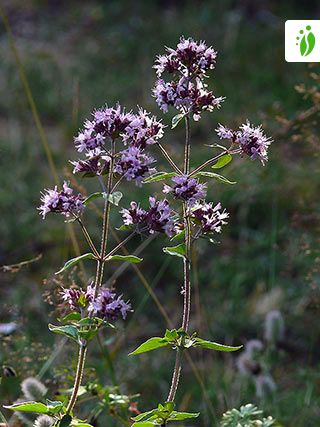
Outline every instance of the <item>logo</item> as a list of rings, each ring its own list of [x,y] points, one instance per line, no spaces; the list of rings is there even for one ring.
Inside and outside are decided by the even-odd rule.
[[[320,62],[320,20],[288,20],[285,24],[285,58],[287,62]]]

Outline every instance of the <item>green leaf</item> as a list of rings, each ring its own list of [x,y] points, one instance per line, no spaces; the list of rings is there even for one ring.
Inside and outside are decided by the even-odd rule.
[[[229,154],[224,154],[226,155],[221,156],[213,166],[212,164],[212,168],[217,169],[221,168],[225,166],[232,161],[232,156]]]
[[[186,252],[185,244],[183,243],[179,244],[179,245],[171,247],[165,247],[163,248],[163,252],[173,256],[177,256],[183,258],[185,258]]]
[[[50,414],[56,414],[62,411],[62,410],[64,406],[63,402],[59,401],[52,401],[47,399],[47,407]]]
[[[28,412],[41,414],[45,414],[49,413],[49,411],[48,407],[44,404],[40,402],[37,402],[32,401],[28,402],[18,403],[12,405],[6,406],[3,407],[5,408],[14,411]]]
[[[169,330],[167,329],[165,333],[165,337],[164,338],[169,341],[173,341],[179,337],[179,335],[177,331],[176,330],[176,329]]]
[[[144,180],[143,183],[147,183],[156,182],[176,176],[176,173],[174,172],[157,172],[155,173]]]
[[[143,421],[141,422],[137,421],[139,422],[134,422],[131,427],[154,427],[156,425],[161,425],[158,422],[154,421],[155,422],[149,421]]]
[[[95,259],[95,258],[94,254],[90,253],[87,253],[71,259],[66,262],[62,269],[61,269],[57,272],[54,274],[60,274],[64,271],[72,267],[82,261],[88,259]]]
[[[195,338],[195,342],[194,346],[204,348],[225,352],[231,352],[236,351],[242,348],[244,346],[230,346],[224,345],[209,341],[201,339],[202,338]]]
[[[120,191],[116,191],[115,193],[109,194],[108,199],[110,202],[116,206],[118,206],[121,199],[122,199],[123,195]]]
[[[64,335],[78,343],[78,340],[79,336],[78,331],[76,327],[72,325],[57,326],[55,325],[49,324],[48,326],[49,330],[55,333],[59,334]]]
[[[201,414],[199,413],[195,413],[181,412],[173,411],[168,419],[168,421],[179,421],[192,418],[196,418]]]
[[[94,193],[93,193],[86,198],[83,203],[84,205],[88,205],[89,203],[95,199],[100,197],[104,197],[104,194],[106,193],[100,192],[96,192]]]
[[[172,122],[172,127],[170,128],[174,129],[185,116],[185,114],[184,113],[180,113],[173,117]]]
[[[122,224],[120,227],[116,228],[116,230],[121,231],[127,231],[132,230],[132,225],[128,225]]]
[[[85,422],[85,421],[77,419],[73,419],[71,423],[71,426],[76,427],[93,427],[92,425]]]
[[[179,232],[173,236],[170,240],[171,241],[180,240],[178,239],[183,239],[185,236],[185,230],[183,230]]]
[[[59,321],[64,322],[79,322],[77,321],[81,320],[81,314],[78,312],[73,312],[71,313],[70,313],[61,319],[58,319]]]
[[[59,423],[59,427],[66,427],[70,426],[70,425],[72,421],[72,417],[70,415],[66,414],[62,417],[62,418]]]
[[[235,181],[231,181],[229,180],[225,177],[221,175],[214,173],[215,172],[203,171],[205,172],[200,172],[195,175],[198,176],[202,176],[216,179],[221,181],[224,183],[230,184],[232,185],[237,183]]]
[[[152,410],[145,412],[141,413],[138,415],[134,417],[132,417],[132,420],[136,421],[140,421],[145,419],[149,419],[153,414],[154,416],[154,414],[156,410]]]
[[[133,255],[114,255],[113,256],[109,256],[107,259],[106,257],[106,261],[120,261],[134,263],[138,263],[142,261],[143,259]]]
[[[129,356],[134,355],[135,355],[151,351],[156,349],[162,347],[168,346],[169,344],[168,340],[166,338],[154,337],[149,339],[138,347],[137,349],[130,353],[129,352]]]

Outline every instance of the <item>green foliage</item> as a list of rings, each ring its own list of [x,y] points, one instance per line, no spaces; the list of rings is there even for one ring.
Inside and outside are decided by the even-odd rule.
[[[123,195],[120,191],[116,191],[113,193],[108,195],[104,192],[97,192],[93,193],[87,197],[84,201],[84,205],[88,205],[91,202],[97,198],[104,198],[104,199],[108,198],[109,202],[117,206],[119,205],[121,198],[122,200]]]
[[[113,255],[106,258],[106,261],[116,261],[134,263],[140,263],[143,259],[133,255],[119,255],[115,254],[117,255]]]
[[[234,409],[226,412],[223,416],[221,424],[221,427],[266,427],[279,426],[274,419],[270,416],[266,418],[263,417],[263,412],[256,407],[252,404],[246,404],[248,405],[241,406],[240,410]]]
[[[176,176],[176,172],[157,172],[142,181],[145,183],[157,182],[163,180]]]
[[[172,119],[172,124],[171,129],[174,129],[179,123],[186,115],[182,113],[175,115]]]
[[[176,256],[181,258],[185,258],[186,252],[186,248],[184,243],[179,244],[179,245],[171,247],[165,247],[163,248],[163,252],[167,254],[172,256]]]
[[[66,270],[72,267],[85,260],[90,259],[95,259],[95,255],[92,253],[87,253],[71,259],[66,262],[65,264],[59,271],[55,273],[56,275],[60,274]]]
[[[232,160],[232,155],[230,154],[225,154],[218,159],[216,163],[211,166],[211,167],[215,169],[219,169],[225,166],[231,162]]]
[[[174,402],[167,402],[163,404],[159,404],[157,408],[140,414],[132,419],[135,421],[133,425],[135,427],[140,427],[159,426],[164,425],[168,422],[173,421],[180,421],[188,419],[197,418],[199,415],[199,413],[191,413],[174,411]]]
[[[201,176],[215,179],[227,184],[233,185],[237,183],[235,181],[231,181],[229,180],[225,177],[221,175],[217,174],[213,172],[208,171],[204,171],[196,174],[196,176]]]
[[[154,337],[149,339],[128,355],[135,355],[147,352],[163,347],[170,346],[174,349],[180,348],[180,350],[187,349],[193,347],[199,347],[218,351],[227,352],[231,352],[236,351],[242,348],[242,346],[228,346],[205,340],[196,337],[195,333],[191,336],[189,335],[181,329],[177,330],[173,329],[171,330],[167,330],[163,338],[158,337]]]

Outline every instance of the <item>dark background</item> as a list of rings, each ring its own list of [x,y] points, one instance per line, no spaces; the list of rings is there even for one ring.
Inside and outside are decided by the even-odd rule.
[[[238,185],[228,186],[218,183],[210,185],[210,199],[222,202],[230,213],[230,220],[216,246],[201,242],[194,258],[192,329],[204,337],[227,343],[245,343],[251,339],[263,339],[265,314],[275,309],[280,310],[285,321],[285,335],[280,345],[262,358],[262,370],[273,378],[277,389],[258,398],[254,386],[255,378],[242,378],[236,367],[237,355],[224,356],[215,352],[194,353],[193,358],[203,382],[205,396],[189,364],[185,363],[178,395],[179,408],[202,412],[197,425],[217,425],[223,411],[250,402],[255,403],[286,426],[302,427],[318,425],[320,413],[319,341],[319,115],[319,80],[317,66],[289,63],[284,61],[284,22],[288,19],[317,19],[319,12],[318,2],[278,1],[29,1],[3,0],[1,6],[9,21],[20,60],[18,64],[5,27],[0,25],[1,64],[0,73],[0,192],[1,208],[0,231],[0,265],[10,265],[42,254],[42,258],[17,272],[1,272],[0,323],[17,322],[19,328],[11,336],[1,337],[0,364],[10,364],[17,372],[17,378],[5,378],[0,386],[1,401],[10,402],[19,396],[19,383],[29,375],[36,375],[54,352],[58,341],[47,329],[48,317],[55,321],[54,310],[60,283],[53,275],[75,253],[67,228],[60,217],[51,216],[43,222],[36,210],[41,189],[55,185],[42,143],[47,142],[60,178],[70,178],[71,167],[67,160],[78,158],[71,139],[92,110],[106,103],[110,105],[118,101],[129,109],[140,105],[151,111],[169,125],[174,112],[163,116],[150,94],[156,76],[152,68],[156,55],[164,51],[164,46],[175,46],[181,34],[204,40],[219,51],[217,65],[208,82],[217,96],[227,96],[222,109],[213,114],[205,114],[192,128],[193,164],[207,159],[211,152],[205,145],[216,141],[214,130],[219,121],[234,127],[248,118],[255,124],[261,123],[275,141],[270,150],[270,160],[266,166],[240,159],[232,162],[223,172]],[[148,243],[143,255],[145,261],[133,270],[131,266],[116,280],[116,288],[132,301],[135,312],[110,341],[111,369],[98,347],[90,352],[86,379],[97,377],[105,386],[115,380],[126,394],[141,393],[139,408],[145,411],[166,398],[174,354],[164,350],[129,359],[126,354],[147,337],[163,334],[166,322],[145,287],[151,286],[175,326],[180,322],[181,262],[162,253],[161,248],[168,243],[160,238]],[[65,385],[71,386],[71,368],[75,358],[73,345],[67,345],[48,366],[44,376],[52,392]],[[173,131],[168,127],[163,143],[179,162],[184,136],[182,126]],[[134,197],[144,204],[150,192],[160,193],[161,185],[138,189],[129,185],[123,188],[125,207]],[[21,72],[25,73],[45,135],[37,128],[21,79]],[[94,237],[99,240],[100,213],[88,209],[85,218]],[[90,264],[85,273],[76,271],[65,277],[64,285],[90,277]],[[79,180],[75,184],[89,192],[97,188],[96,183]],[[81,252],[87,251],[79,229],[73,228]],[[114,210],[114,228],[122,224],[119,214]],[[127,246],[132,251],[142,243],[137,239]]]

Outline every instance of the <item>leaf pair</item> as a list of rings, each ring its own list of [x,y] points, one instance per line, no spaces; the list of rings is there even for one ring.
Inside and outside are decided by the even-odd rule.
[[[97,259],[93,253],[87,253],[71,259],[67,261],[64,265],[59,271],[54,274],[59,274],[85,260],[92,259]],[[142,261],[143,259],[133,255],[120,255],[117,254],[110,256],[105,259],[106,262],[113,261],[118,261],[134,263],[138,263]]]
[[[145,427],[160,426],[165,424],[171,421],[180,421],[193,418],[197,418],[199,415],[199,413],[194,413],[182,412],[174,411],[174,402],[167,402],[163,405],[159,404],[157,408],[140,414],[132,419],[135,421],[132,427]]]
[[[199,347],[218,351],[227,352],[231,352],[236,351],[242,348],[242,346],[229,346],[206,340],[199,338],[194,334],[190,336],[181,329],[177,330],[174,329],[170,330],[166,330],[165,336],[163,338],[159,337],[154,337],[149,339],[128,355],[135,355],[145,353],[154,350],[158,348],[170,346],[170,347],[175,348],[186,349],[192,347]]]

